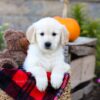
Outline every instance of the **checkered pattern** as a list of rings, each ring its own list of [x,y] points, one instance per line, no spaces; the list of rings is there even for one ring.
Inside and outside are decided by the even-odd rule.
[[[40,92],[36,87],[36,82],[34,78],[31,74],[24,71],[25,70],[15,68],[11,69],[9,69],[3,68],[5,69],[1,69],[0,72],[0,88],[5,91],[8,95],[14,98],[14,100],[58,100],[59,96],[63,93],[63,91],[67,84],[70,76],[68,75],[70,74],[65,74],[63,82],[61,87],[57,90],[53,89],[51,86],[50,81],[48,87],[45,92]],[[47,73],[48,79],[50,78],[51,73]]]

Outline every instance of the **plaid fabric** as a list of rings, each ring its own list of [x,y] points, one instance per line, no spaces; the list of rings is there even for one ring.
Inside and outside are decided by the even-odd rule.
[[[69,78],[69,74],[65,74],[64,79],[64,80],[61,87],[59,88],[61,89],[56,90],[51,87],[50,82],[48,86],[48,87],[45,92],[41,92],[37,90],[39,89],[36,88],[36,82],[34,78],[35,77],[32,77],[30,73],[25,72],[24,70],[20,69],[12,68],[14,69],[9,69],[3,68],[5,69],[0,70],[0,88],[5,91],[8,95],[14,98],[14,100],[58,100],[59,97],[62,93],[68,82]],[[47,73],[48,78],[50,78],[50,73]]]

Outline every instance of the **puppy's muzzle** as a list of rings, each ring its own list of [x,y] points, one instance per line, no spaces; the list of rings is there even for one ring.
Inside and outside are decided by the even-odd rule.
[[[46,42],[45,44],[45,48],[48,49],[50,49],[51,45],[51,43],[50,42]]]

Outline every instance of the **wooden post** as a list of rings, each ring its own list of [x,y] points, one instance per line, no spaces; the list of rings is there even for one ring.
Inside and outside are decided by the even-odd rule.
[[[68,9],[69,0],[64,0],[64,5],[62,17],[65,18],[67,17]]]

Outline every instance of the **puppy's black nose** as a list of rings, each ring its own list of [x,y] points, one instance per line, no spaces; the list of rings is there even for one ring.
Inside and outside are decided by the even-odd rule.
[[[48,49],[51,47],[51,43],[50,42],[46,42],[45,44],[45,48]]]

